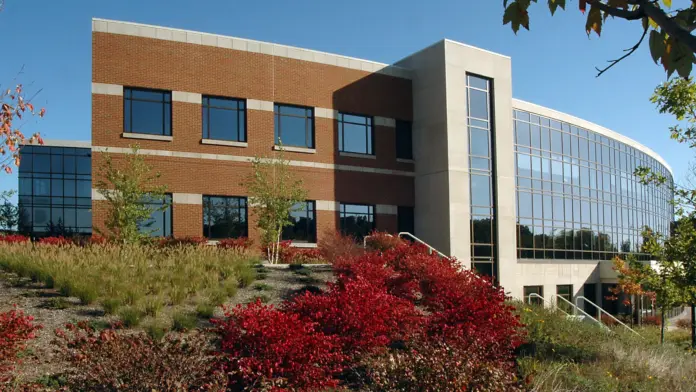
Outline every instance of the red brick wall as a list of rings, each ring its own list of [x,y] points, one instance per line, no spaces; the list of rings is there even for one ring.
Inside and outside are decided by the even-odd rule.
[[[327,108],[354,113],[410,120],[412,116],[411,80],[333,66],[248,52],[146,38],[95,32],[93,36],[93,82],[253,99]],[[197,104],[172,102],[172,141],[135,140],[122,138],[123,124],[123,97],[92,94],[92,144],[101,147],[127,147],[136,143],[145,149],[232,155],[248,157],[273,154],[273,112],[247,110],[247,148],[201,144],[201,106]],[[373,204],[414,205],[413,177],[301,167],[294,167],[294,173],[302,179],[311,199]],[[161,176],[161,182],[167,185],[170,193],[247,196],[242,181],[250,172],[250,163],[197,159],[147,156],[146,160]],[[413,171],[413,164],[396,162],[395,133],[393,127],[374,127],[376,160],[338,156],[337,123],[332,119],[315,118],[316,154],[286,153],[286,159],[406,171]],[[198,205],[175,205],[173,212],[174,235],[202,235],[202,207]],[[318,234],[337,227],[337,211],[317,211]],[[376,218],[380,229],[396,230],[396,216],[381,215]],[[101,202],[94,202],[93,218],[95,227],[101,227],[104,217],[104,207]],[[98,169],[103,161],[103,153],[93,152],[94,182],[98,177]],[[250,215],[250,237],[257,237],[253,222]],[[119,154],[113,154],[116,165],[123,161]]]

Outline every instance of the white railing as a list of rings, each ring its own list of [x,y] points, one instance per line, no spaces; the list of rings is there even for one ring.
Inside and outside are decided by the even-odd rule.
[[[531,306],[532,302],[532,298],[539,298],[542,302],[543,303],[548,303],[550,308],[552,308],[560,311],[568,316],[570,316],[570,314],[564,310],[560,308],[557,307],[557,304],[547,299],[536,293],[530,293],[529,296],[528,302]]]
[[[643,337],[639,333],[634,330],[624,323],[619,320],[615,317],[607,312],[599,306],[585,297],[583,296],[577,296],[576,301],[575,308],[579,309],[578,301],[580,300],[584,301],[584,303],[588,303],[598,310],[600,315],[599,319],[601,323],[601,317],[603,314],[607,316],[614,321],[622,326],[626,329],[637,335]]]

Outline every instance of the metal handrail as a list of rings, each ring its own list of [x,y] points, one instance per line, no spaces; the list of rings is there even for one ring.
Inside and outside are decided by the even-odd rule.
[[[575,304],[563,297],[558,295],[553,295],[551,296],[556,298],[556,300],[560,299],[571,306],[573,310],[574,315],[577,315],[577,312],[579,312],[583,315],[590,318],[590,319],[604,328],[608,330],[609,330],[607,326],[604,325],[601,321],[585,312],[585,311]]]
[[[578,300],[582,300],[590,304],[596,308],[600,313],[599,319],[601,323],[601,314],[605,314],[612,319],[622,326],[630,331],[635,334],[642,337],[640,334],[622,322],[612,315],[607,312],[599,306],[585,297],[580,295],[576,297],[576,308],[580,309],[578,304]]]
[[[428,244],[414,235],[408,232],[399,232],[397,237],[407,236],[420,243],[426,246],[429,250],[430,254],[434,253],[433,252],[437,253],[440,257],[445,258],[450,258],[444,254]]]
[[[532,304],[531,299],[534,298],[538,298],[545,302],[549,304],[551,308],[553,308],[562,312],[568,316],[570,316],[571,315],[564,310],[557,307],[556,304],[540,295],[536,293],[530,293],[528,302],[530,305]]]

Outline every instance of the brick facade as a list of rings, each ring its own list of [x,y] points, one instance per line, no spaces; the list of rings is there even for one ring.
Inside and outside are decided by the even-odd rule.
[[[412,117],[411,83],[409,79],[266,54],[157,39],[93,31],[93,55],[92,83],[148,88],[300,105],[410,121]],[[292,167],[308,191],[308,199],[393,206],[414,206],[413,163],[397,162],[394,127],[373,125],[376,159],[339,156],[337,120],[315,116],[315,154],[285,152],[286,159],[294,161],[377,169],[380,173],[299,166]],[[172,101],[172,141],[127,139],[123,137],[123,96],[94,93],[92,97],[92,133],[94,182],[98,181],[98,172],[104,158],[100,148],[125,148],[137,143],[142,149],[246,157],[273,154],[274,117],[272,111],[247,109],[247,147],[239,147],[201,144],[202,135],[201,104]],[[160,181],[168,186],[168,192],[227,196],[247,196],[242,182],[251,170],[250,162],[148,155],[144,158],[161,176]],[[202,205],[173,203],[173,232],[175,236],[202,236]],[[318,235],[338,227],[338,211],[319,210],[316,214]],[[397,215],[379,213],[376,217],[377,229],[393,231],[397,230]],[[103,201],[93,200],[93,227],[102,227],[104,218]],[[249,220],[250,238],[258,239],[252,212]],[[123,154],[112,154],[116,165],[123,161]]]

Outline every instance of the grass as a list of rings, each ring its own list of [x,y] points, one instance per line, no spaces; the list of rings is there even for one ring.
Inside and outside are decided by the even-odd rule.
[[[655,326],[640,328],[641,337],[617,328],[608,333],[593,323],[568,320],[562,315],[546,309],[518,304],[518,309],[528,334],[528,343],[520,347],[518,359],[521,375],[530,382],[529,390],[538,392],[555,391],[655,391],[696,391],[696,358],[684,349],[685,333],[681,331],[668,332],[665,345],[659,345],[659,328]]]
[[[259,291],[269,291],[273,289],[273,288],[270,284],[262,283],[258,283],[253,286],[253,288],[254,290]]]
[[[69,300],[63,297],[56,297],[52,298],[49,298],[43,305],[44,308],[51,309],[60,310],[67,309],[75,305],[69,301]]]
[[[172,317],[172,323],[173,321],[172,329],[176,331],[185,331],[194,329],[197,325],[198,321],[196,315],[188,312],[180,311],[181,312],[174,313]]]
[[[17,274],[19,281],[34,281],[55,289],[65,297],[77,297],[82,304],[96,304],[101,306],[107,314],[117,314],[126,326],[135,326],[146,320],[145,325],[150,325],[152,320],[165,320],[171,323],[173,316],[185,309],[200,306],[203,297],[206,307],[214,307],[222,304],[236,295],[238,288],[251,285],[258,275],[254,266],[258,261],[257,257],[249,253],[206,247],[183,246],[164,248],[153,246],[89,246],[85,247],[69,246],[62,247],[26,244],[5,244],[0,249],[0,269]],[[211,313],[206,309],[202,309],[204,314]]]

